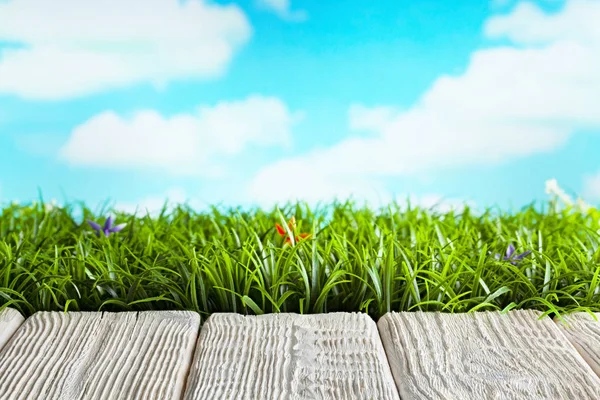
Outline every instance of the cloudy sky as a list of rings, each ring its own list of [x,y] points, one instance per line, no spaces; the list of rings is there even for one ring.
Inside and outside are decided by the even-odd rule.
[[[156,207],[167,198],[194,204],[265,205],[301,198],[310,202],[349,197],[374,203],[409,197],[420,204],[466,202],[481,205],[519,206],[545,197],[543,181],[555,177],[563,187],[591,202],[600,201],[600,29],[600,0],[541,0],[537,3],[507,0],[443,2],[432,0],[399,1],[245,0],[239,2],[199,0],[0,0],[0,169],[0,201],[31,201],[40,189],[47,199],[83,200],[93,205],[109,198],[122,208]]]

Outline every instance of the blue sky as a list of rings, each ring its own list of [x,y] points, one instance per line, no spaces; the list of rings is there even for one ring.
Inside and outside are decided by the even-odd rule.
[[[563,188],[592,202],[600,201],[600,76],[600,32],[595,24],[600,18],[600,0],[543,0],[538,3],[502,0],[453,2],[396,0],[327,2],[307,0],[187,1],[163,0],[96,2],[65,0],[0,0],[0,168],[0,201],[32,201],[40,188],[46,199],[83,200],[93,205],[109,198],[123,209],[156,208],[167,198],[200,206],[207,204],[268,204],[301,198],[313,202],[351,196],[374,203],[407,197],[426,206],[439,201],[516,207],[545,198],[544,181],[555,177]]]

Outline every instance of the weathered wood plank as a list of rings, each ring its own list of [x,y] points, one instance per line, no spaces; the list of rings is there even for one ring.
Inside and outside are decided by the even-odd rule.
[[[98,399],[177,399],[181,397],[199,329],[199,315],[195,313],[161,311],[157,312],[130,313],[40,312],[27,319],[0,353],[0,399],[59,399],[63,400]]]
[[[364,314],[332,313],[316,315],[278,314],[258,316],[243,316],[235,314],[216,314],[210,317],[202,328],[184,399],[189,400],[228,399],[379,399],[399,399],[374,320]]]
[[[382,317],[378,323],[382,339],[400,395],[403,400],[422,399],[458,399],[462,400],[501,399],[527,400],[532,399],[561,399],[600,400],[600,380],[588,366],[550,318],[538,319],[541,314],[535,311],[513,311],[503,315],[497,312],[480,312],[467,314],[415,313],[389,313]]]
[[[589,313],[582,312],[580,313],[574,313],[563,317],[569,326],[567,326],[555,317],[555,321],[561,330],[583,358],[599,377],[600,375],[600,313],[595,313],[596,320]]]
[[[0,351],[8,341],[13,335],[20,325],[23,323],[24,319],[22,315],[16,310],[9,308],[4,308],[0,313]]]

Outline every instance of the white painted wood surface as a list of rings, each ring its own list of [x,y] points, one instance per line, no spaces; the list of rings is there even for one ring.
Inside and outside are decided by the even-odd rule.
[[[563,316],[563,318],[568,325],[566,325],[556,317],[555,321],[557,325],[577,350],[582,357],[590,366],[599,377],[600,375],[600,313],[595,313],[596,320],[590,314],[583,312]]]
[[[0,314],[0,399],[78,399],[183,399],[187,400],[234,399],[379,399],[408,400],[554,399],[600,400],[600,340],[600,323],[584,312],[565,316],[569,326],[547,318],[538,320],[541,313],[533,311],[513,311],[507,314],[481,312],[473,314],[391,313],[383,317],[377,325],[365,314],[336,313],[315,315],[277,314],[256,317],[233,314],[215,314],[207,321],[198,339],[199,315],[191,312],[96,313],[39,313],[25,321],[16,310],[5,309]]]
[[[12,336],[14,333],[23,322],[24,318],[18,311],[10,308],[4,308],[0,313],[0,351]]]
[[[259,316],[244,316],[233,314],[216,314],[210,317],[202,328],[184,399],[188,400],[235,399],[251,400],[290,399],[399,399],[375,323],[366,314],[332,313],[316,315],[278,314]]]
[[[488,399],[505,399],[524,400],[535,399],[600,400],[600,380],[588,366],[550,318],[538,319],[541,313],[533,311],[512,311],[505,315],[495,312],[481,312],[468,314],[414,313],[389,313],[379,320],[378,325],[391,368],[402,400],[425,399],[479,400]]]
[[[191,312],[158,311],[139,313],[115,313],[43,312],[35,314],[18,329],[13,338],[0,352],[0,399],[44,399],[78,400],[87,399],[124,400],[129,399],[181,399],[199,328],[199,315]]]

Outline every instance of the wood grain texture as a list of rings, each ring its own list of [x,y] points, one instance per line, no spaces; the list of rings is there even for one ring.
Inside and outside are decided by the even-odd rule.
[[[13,335],[20,325],[23,323],[24,319],[22,315],[17,311],[13,309],[9,308],[4,308],[0,313],[0,351]]]
[[[279,314],[256,316],[243,316],[235,314],[213,314],[202,328],[184,399],[188,400],[237,399],[251,400],[290,399],[399,399],[374,320],[364,314],[332,313],[315,315]]]
[[[66,400],[95,399],[119,400],[132,399],[180,399],[199,330],[199,314],[188,312],[157,311],[153,312],[133,313],[40,312],[27,319],[10,341],[0,352],[0,399],[62,399]]]
[[[583,358],[598,376],[600,376],[600,313],[595,313],[596,320],[589,313],[582,312],[580,313],[574,313],[563,317],[569,326],[567,326],[556,318],[554,318],[557,325]]]
[[[415,313],[388,313],[379,320],[378,325],[382,339],[400,395],[403,400],[424,399],[464,400],[503,399],[526,400],[533,399],[600,400],[600,380],[588,366],[550,318],[538,319],[542,313],[534,311],[512,311],[504,315],[497,312],[480,312],[467,314]]]

